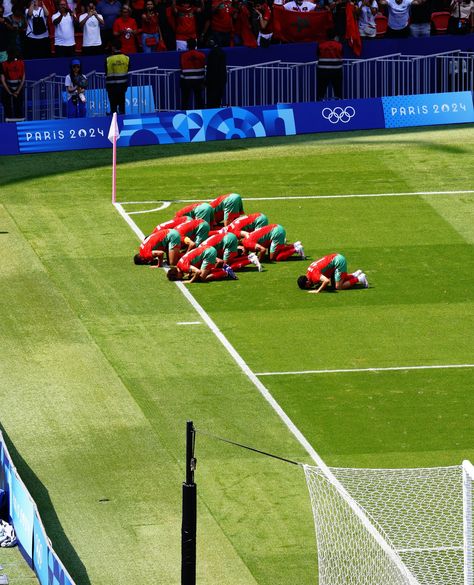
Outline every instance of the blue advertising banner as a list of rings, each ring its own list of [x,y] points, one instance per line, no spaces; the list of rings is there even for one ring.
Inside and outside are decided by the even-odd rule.
[[[3,436],[0,430],[0,489],[4,490],[8,496],[8,507],[10,519],[11,519],[12,502],[12,498],[11,479],[12,475],[13,463],[10,456],[6,446],[3,440]]]
[[[293,108],[295,115],[297,134],[340,131],[346,131],[370,129],[385,128],[384,113],[380,98],[375,99],[345,100],[326,102],[302,103],[294,104]]]
[[[140,112],[145,113],[151,113],[155,111],[155,103],[153,91],[151,85],[145,85],[141,86],[130,86],[127,90],[125,100],[125,115],[139,115]],[[105,115],[110,109],[107,93],[105,89],[86,89],[85,93],[87,109],[87,114],[89,117]],[[63,102],[67,102],[68,96],[66,92],[63,92]]]
[[[11,498],[12,506],[11,513],[12,519],[19,545],[27,560],[31,565],[32,559],[34,510],[35,506],[34,503],[26,488],[15,470],[12,472],[11,483]]]
[[[238,107],[160,113],[152,116],[141,116],[134,118],[126,117],[123,121],[123,126],[117,145],[122,146],[132,146],[152,144],[168,144],[186,142],[199,142],[203,141],[292,135],[297,133],[294,117],[294,105],[277,105],[275,106],[242,108]]]
[[[49,548],[47,536],[37,511],[36,511],[34,516],[33,535],[33,568],[35,571],[41,585],[49,585],[48,580],[48,548]]]
[[[51,547],[49,547],[48,556],[48,580],[46,583],[49,585],[74,585],[74,583],[66,570],[54,551]]]
[[[19,153],[49,152],[55,151],[88,149],[110,147],[110,143],[107,138],[111,118],[104,117],[100,118],[88,118],[23,122],[17,123]]]
[[[448,93],[431,94],[407,96],[387,97],[382,98],[385,121],[385,128],[391,128],[448,124],[468,123],[474,121],[474,114],[472,96],[472,92],[452,92]]]
[[[276,136],[288,136],[298,134],[448,124],[468,123],[474,121],[474,112],[471,92],[454,92],[452,93],[390,97],[360,100],[348,100],[286,104],[257,107],[233,107],[214,109],[163,112],[151,114],[131,115],[119,118],[120,135],[118,146],[136,146]],[[111,117],[90,118],[24,122],[16,124],[17,132],[17,144],[9,143],[8,154],[60,151],[111,147],[107,137]]]

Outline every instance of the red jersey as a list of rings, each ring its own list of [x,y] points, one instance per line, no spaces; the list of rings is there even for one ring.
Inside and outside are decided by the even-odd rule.
[[[153,233],[154,233],[162,229],[170,229],[175,228],[181,224],[190,220],[192,218],[185,216],[179,216],[167,221],[157,225],[153,231]]]
[[[267,223],[266,216],[259,212],[251,214],[242,216],[235,220],[228,226],[227,231],[233,233],[239,237],[242,230],[250,232],[254,231],[257,220],[262,220]],[[260,227],[264,226],[263,222]]]
[[[142,15],[142,32],[148,34],[157,34],[159,29],[159,21],[158,14],[155,13],[150,15],[146,13]]]
[[[195,18],[196,9],[191,6],[183,6],[177,5],[175,13],[174,12],[175,26],[176,40],[186,41],[190,38],[197,38],[196,23],[196,16]]]
[[[186,221],[177,226],[176,229],[179,233],[183,241],[185,237],[189,237],[201,224],[206,223],[204,219],[192,219],[188,218],[188,221]]]
[[[136,40],[134,32],[136,32],[138,27],[135,20],[130,17],[125,18],[121,16],[115,20],[113,27],[113,33],[120,33],[121,49],[124,54],[129,54],[137,52]]]
[[[197,268],[205,267],[212,270],[215,266],[216,256],[217,256],[215,248],[204,244],[186,253],[178,262],[177,266],[182,272],[186,273],[190,271],[190,267],[193,266]]]
[[[144,240],[140,246],[139,254],[143,259],[148,260],[153,259],[153,250],[159,250],[166,251],[167,247],[167,244],[163,243],[163,241],[170,231],[169,229],[163,229],[158,231],[154,232]]]
[[[327,267],[338,254],[334,253],[325,256],[319,260],[315,261],[308,267],[306,275],[308,279],[313,283],[316,283],[320,281],[321,273],[329,279],[334,273],[336,267]]]
[[[269,235],[272,230],[278,226],[278,224],[270,224],[268,225],[258,229],[251,233],[250,234],[246,240],[249,240],[253,242],[258,242],[263,239],[266,235]]]
[[[343,48],[340,42],[334,40],[330,40],[319,43],[318,48],[318,67],[326,69],[341,69],[343,66]]]
[[[231,32],[233,27],[232,16],[232,4],[231,0],[212,0],[211,11],[212,9],[211,24],[211,30],[217,32]]]
[[[199,205],[200,205],[200,202],[196,202],[181,209],[175,214],[175,218],[182,216],[186,216],[195,208]]]

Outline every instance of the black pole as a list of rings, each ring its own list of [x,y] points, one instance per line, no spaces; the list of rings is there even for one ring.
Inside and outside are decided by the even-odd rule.
[[[181,556],[181,585],[195,585],[196,581],[196,538],[197,516],[197,487],[194,481],[194,472],[196,465],[196,460],[194,456],[195,430],[192,421],[187,421],[186,430],[186,480],[183,484],[182,489],[182,526],[181,533],[182,537]]]

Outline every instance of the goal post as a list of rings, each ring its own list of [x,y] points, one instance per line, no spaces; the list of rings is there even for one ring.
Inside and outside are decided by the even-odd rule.
[[[395,469],[354,469],[312,466],[305,466],[305,474],[310,494],[317,538],[319,585],[473,585],[472,488],[474,468],[468,461],[461,466],[430,468]]]
[[[473,553],[472,516],[473,512],[472,489],[472,484],[474,480],[474,466],[468,460],[464,460],[462,464],[463,478],[463,546],[464,568],[464,585],[473,585]]]

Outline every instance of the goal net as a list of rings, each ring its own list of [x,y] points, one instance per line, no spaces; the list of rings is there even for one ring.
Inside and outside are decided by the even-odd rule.
[[[473,551],[472,532],[472,482],[474,478],[474,467],[467,461],[462,466],[438,468],[400,469],[353,469],[305,466],[305,474],[311,498],[317,538],[319,585],[473,585],[472,562]]]

